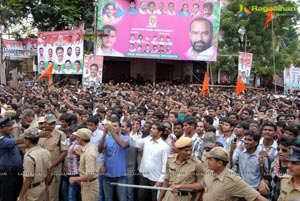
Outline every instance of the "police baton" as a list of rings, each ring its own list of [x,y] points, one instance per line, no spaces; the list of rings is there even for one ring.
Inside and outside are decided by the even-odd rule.
[[[125,184],[121,183],[117,183],[111,182],[110,185],[117,186],[125,187],[136,188],[146,189],[157,190],[164,190],[171,191],[172,189],[173,188],[163,187],[151,186],[141,185]],[[194,191],[190,189],[178,189],[178,191],[183,192],[189,192],[193,193]]]

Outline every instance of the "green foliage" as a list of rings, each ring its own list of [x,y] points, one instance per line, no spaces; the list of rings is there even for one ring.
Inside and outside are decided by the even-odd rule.
[[[91,27],[93,20],[93,11],[94,13],[93,1],[89,0],[6,0],[2,5],[1,14],[6,26],[14,24],[21,24],[24,19],[32,18],[32,26],[38,28],[39,31],[43,31],[64,30],[71,29],[72,25],[77,21],[84,21],[87,27]]]
[[[297,39],[297,35],[294,26],[299,18],[299,13],[296,12],[294,17],[276,17],[273,20],[273,27],[274,33],[272,39],[272,23],[270,23],[267,29],[263,29],[266,17],[266,13],[262,12],[252,12],[249,16],[237,17],[242,5],[251,10],[251,5],[264,6],[270,7],[270,2],[258,0],[233,0],[228,6],[222,9],[220,29],[221,31],[222,38],[219,42],[219,55],[236,55],[241,51],[245,51],[245,42],[242,43],[240,37],[242,36],[237,32],[241,26],[245,27],[247,38],[247,47],[246,45],[247,52],[252,52],[253,54],[252,74],[265,75],[273,76],[273,56],[272,41],[274,42],[276,69],[276,73],[282,73],[282,70],[293,63],[295,66],[299,66],[300,62],[299,42]],[[216,70],[221,67],[225,68],[227,63],[234,63],[235,72],[237,72],[237,65],[238,61],[237,57],[225,57],[219,56],[217,60],[213,65],[213,69]],[[277,5],[288,6],[295,6],[295,4],[287,0],[276,0],[273,6]]]

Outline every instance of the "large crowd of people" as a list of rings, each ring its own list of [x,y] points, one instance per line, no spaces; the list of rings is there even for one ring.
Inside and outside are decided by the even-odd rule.
[[[186,84],[172,85],[168,83],[135,85],[127,83],[106,83],[96,91],[66,84],[47,87],[42,85],[10,87],[5,85],[0,88],[0,201],[28,200],[75,201],[79,200],[88,201],[134,201],[221,200],[278,200],[283,201],[298,200],[300,196],[300,99],[297,94],[281,95],[268,91],[250,89],[236,96],[231,88],[211,87],[205,96],[201,96],[201,87]]]

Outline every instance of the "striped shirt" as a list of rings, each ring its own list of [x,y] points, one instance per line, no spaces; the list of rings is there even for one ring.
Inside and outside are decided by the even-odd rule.
[[[79,174],[78,169],[79,168],[80,156],[75,154],[74,151],[78,149],[81,149],[81,146],[76,144],[78,143],[76,141],[75,139],[74,141],[70,142],[67,152],[67,157],[66,155],[65,162],[66,174],[69,175],[75,175]]]

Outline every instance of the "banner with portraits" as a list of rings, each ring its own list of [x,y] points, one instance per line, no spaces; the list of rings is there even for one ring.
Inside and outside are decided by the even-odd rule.
[[[93,88],[96,90],[99,86],[100,88],[102,83],[103,67],[103,58],[102,56],[94,55],[84,55],[84,66],[83,71],[82,82],[83,88]]]
[[[37,39],[35,38],[27,38],[22,41],[10,40],[3,39],[3,55],[4,57],[19,58],[28,58],[32,56],[36,55],[37,45]]]
[[[287,93],[288,93],[289,90],[291,94],[294,91],[300,91],[300,68],[297,68],[294,67],[290,68],[285,68],[284,71],[283,75],[284,77],[284,92]]]
[[[157,1],[149,0],[137,0],[133,1],[115,0],[98,0],[98,19],[97,23],[98,29],[102,30],[102,34],[98,40],[96,54],[105,56],[162,59],[185,60],[215,61],[217,56],[218,37],[220,22],[220,0],[200,0],[196,1],[176,0],[178,1],[164,0]]]
[[[249,84],[251,72],[253,56],[253,54],[248,52],[239,52],[238,69],[238,75],[242,77],[242,79],[245,84]]]
[[[55,63],[53,71],[53,74],[75,74],[82,75],[83,71],[83,33],[79,30],[72,30],[68,31],[41,32],[38,33],[38,48],[37,52],[38,58],[38,73],[43,73],[47,68],[51,62]]]

